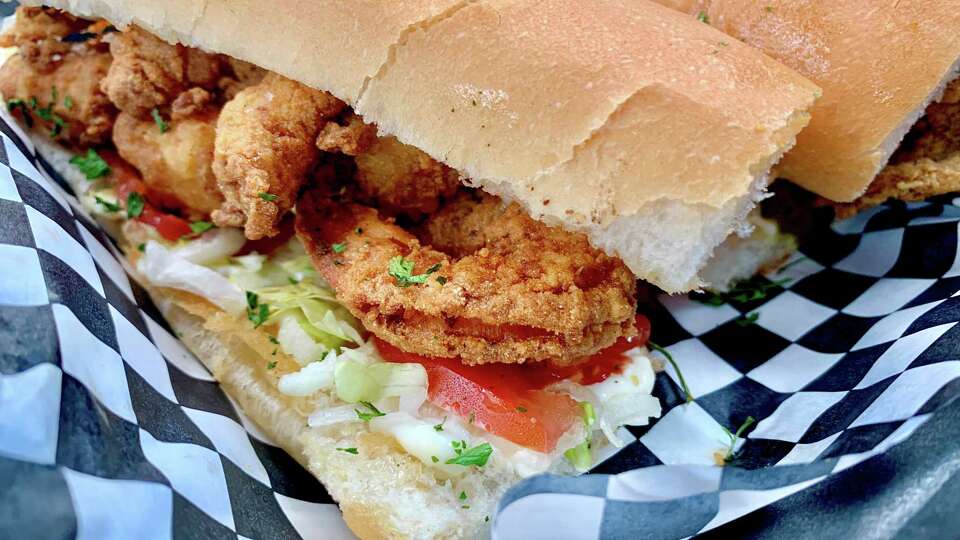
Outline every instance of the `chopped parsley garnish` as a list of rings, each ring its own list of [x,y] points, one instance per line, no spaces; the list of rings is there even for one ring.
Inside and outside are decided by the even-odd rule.
[[[141,243],[137,245],[137,249],[142,252],[145,252],[145,243]]]
[[[126,205],[127,217],[132,219],[140,216],[144,210],[145,201],[142,195],[136,192],[132,192],[128,194]]]
[[[151,110],[151,115],[160,132],[163,133],[167,132],[169,129],[169,125],[162,117],[157,107]]]
[[[346,244],[344,243],[335,243],[331,245],[331,249],[334,253],[338,254],[343,253],[346,249]]]
[[[258,195],[262,200],[270,202],[275,201],[279,198],[277,197],[279,196],[265,192],[260,192]]]
[[[448,281],[446,277],[442,276],[437,276],[436,279],[436,281],[442,285],[443,285]]]
[[[729,463],[734,460],[736,456],[735,447],[737,441],[748,428],[756,422],[755,418],[749,415],[735,432],[732,432],[722,425],[721,428],[728,437],[730,441],[729,447],[723,459],[724,463]]]
[[[203,221],[195,221],[190,224],[191,231],[196,234],[200,234],[209,230],[215,226],[211,222]]]
[[[445,424],[447,417],[444,417],[443,421],[439,424],[434,425],[433,427],[435,431],[440,432],[444,431],[443,426]]]
[[[115,212],[120,210],[120,205],[106,200],[105,200],[98,196],[95,196],[95,200],[97,204],[101,205],[106,211],[111,212]]]
[[[485,522],[489,522],[490,518],[489,516],[485,516],[484,520]]]
[[[446,461],[445,464],[452,464],[464,466],[485,466],[493,450],[492,446],[488,443],[483,443],[477,446],[467,449],[465,441],[453,441],[452,443],[456,456]]]
[[[33,128],[33,119],[29,111],[27,104],[21,99],[11,99],[7,101],[8,111],[12,113],[15,109],[20,109],[24,121],[27,126]]]
[[[759,312],[753,312],[735,320],[736,324],[742,327],[745,327],[750,325],[755,324],[759,317]]]
[[[64,107],[68,109],[72,109],[74,103],[72,97],[70,96],[65,96],[63,103]]]
[[[396,279],[396,284],[401,287],[408,287],[415,284],[420,284],[425,283],[429,276],[440,269],[441,264],[437,263],[428,268],[423,274],[413,275],[414,262],[407,260],[402,256],[399,255],[392,258],[389,263],[388,274]]]
[[[274,344],[279,344],[279,342],[276,337],[272,336],[269,336],[268,338],[271,343]]]
[[[431,459],[433,463],[437,463],[439,462],[439,458],[436,456],[431,456]]]
[[[53,112],[53,108],[58,98],[57,90],[55,86],[51,89],[51,101],[46,107],[40,108],[36,108],[36,98],[31,98],[31,107],[35,109],[36,115],[45,121],[53,123],[50,134],[51,137],[57,137],[66,125],[66,122],[59,116]]]
[[[386,415],[372,404],[366,401],[360,401],[359,403],[371,411],[372,412],[362,412],[358,409],[354,409],[355,412],[360,420],[367,422],[376,417],[381,417]]]
[[[268,370],[271,370],[275,368],[277,364],[277,361],[270,361],[272,362],[268,362],[266,367],[267,367]]]
[[[247,309],[247,317],[254,325],[254,329],[264,324],[269,317],[269,308],[268,304],[263,304],[259,303],[257,294],[250,291],[246,291]]]
[[[699,293],[691,293],[690,298],[701,303],[713,306],[719,306],[726,303],[737,304],[744,304],[752,301],[761,300],[767,297],[771,290],[784,285],[789,282],[791,278],[786,278],[774,281],[770,281],[761,277],[757,277],[739,283],[730,290],[722,293],[710,292],[705,294]]]
[[[94,180],[110,174],[111,170],[109,166],[99,155],[94,149],[89,149],[85,155],[77,155],[70,159],[70,164],[77,168],[80,172],[84,174],[87,180]]]
[[[358,449],[354,447],[344,448],[339,448],[339,447],[335,450],[355,455],[358,455]]]
[[[461,492],[458,497],[460,501],[461,500],[462,501],[467,499],[467,495],[466,495],[465,491],[461,491]]]
[[[527,411],[527,409],[526,408],[522,406],[518,406],[517,408],[516,406],[516,411],[520,413],[526,413]]]
[[[661,353],[668,361],[674,369],[680,382],[687,403],[694,401],[694,398],[679,367],[671,355],[667,350],[653,342],[648,341],[648,345],[653,349]]]
[[[700,11],[697,15],[697,20],[701,22],[706,24],[710,24],[709,16],[708,16],[706,12],[702,11]]]

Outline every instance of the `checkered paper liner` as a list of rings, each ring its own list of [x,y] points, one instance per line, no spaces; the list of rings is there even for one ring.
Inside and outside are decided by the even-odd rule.
[[[957,248],[960,208],[946,200],[879,208],[830,229],[777,279],[788,279],[762,299],[742,305],[707,306],[682,297],[662,297],[652,316],[654,339],[671,351],[697,400],[685,405],[673,368],[659,375],[655,393],[664,404],[664,415],[650,427],[628,429],[634,441],[583,478],[534,477],[510,489],[492,523],[496,538],[680,538],[708,530],[814,484],[900,442],[960,393],[960,345],[954,326],[960,318],[960,253]],[[117,249],[37,158],[16,124],[0,122],[0,461],[0,538],[351,538],[325,488],[258,430],[222,391],[201,364],[176,340],[143,290],[128,277]],[[748,416],[756,417],[732,466],[716,467],[713,454],[730,443],[721,426],[735,428]],[[743,324],[748,313],[759,313],[753,324]]]

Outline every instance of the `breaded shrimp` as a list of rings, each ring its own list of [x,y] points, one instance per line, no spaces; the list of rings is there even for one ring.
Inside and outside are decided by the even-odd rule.
[[[182,92],[192,87],[215,89],[224,69],[224,59],[193,48],[170,44],[135,26],[131,26],[128,30],[113,36],[110,48],[114,61],[102,83],[103,90],[120,110],[140,118],[149,118],[152,109],[162,107],[170,103]]]
[[[331,284],[339,300],[375,335],[408,352],[437,357],[459,357],[464,364],[507,363],[548,360],[568,364],[613,344],[620,337],[635,334],[635,279],[621,261],[591,247],[583,235],[549,227],[529,217],[517,204],[504,205],[497,199],[486,195],[462,194],[432,217],[422,244],[415,235],[380,217],[376,210],[356,204],[332,202],[318,189],[306,192],[298,203],[296,230],[321,274]]]
[[[217,124],[214,170],[219,187],[227,202],[213,214],[214,222],[222,226],[244,227],[246,236],[252,240],[278,234],[277,224],[284,213],[293,207],[300,187],[315,164],[319,153],[314,142],[327,119],[339,113],[345,105],[326,92],[318,91],[270,72],[259,84],[242,90],[224,106]]]
[[[345,126],[331,121],[324,127],[317,140],[317,147],[326,152],[338,152],[355,157],[356,171],[354,176],[357,187],[370,199],[376,200],[378,208],[390,214],[402,214],[418,218],[435,211],[443,198],[453,196],[460,183],[459,176],[454,170],[438,162],[417,148],[402,143],[392,136],[377,137],[375,126],[363,122],[361,118],[351,113],[346,119]]]
[[[55,68],[46,72],[37,71],[20,55],[11,56],[0,68],[0,92],[10,105],[20,102],[20,106],[12,107],[16,113],[28,116],[24,121],[44,126],[49,133],[61,142],[82,146],[100,144],[108,141],[116,113],[115,109],[100,88],[99,83],[109,67],[111,61],[109,53],[88,50],[82,53],[69,53],[60,60]]]
[[[17,8],[14,25],[0,36],[0,47],[18,47],[19,56],[33,69],[42,73],[48,73],[57,67],[62,59],[75,48],[83,48],[88,45],[83,41],[63,40],[68,36],[79,34],[91,25],[90,21],[79,19],[68,13],[51,8],[41,7],[27,7],[21,6]]]
[[[193,102],[190,115],[176,114],[165,125],[167,129],[163,132],[154,120],[142,120],[124,112],[118,116],[113,133],[114,142],[119,154],[140,172],[156,202],[165,207],[179,209],[192,218],[205,218],[222,204],[224,199],[219,190],[212,169],[215,134],[218,112],[215,107],[197,108]]]

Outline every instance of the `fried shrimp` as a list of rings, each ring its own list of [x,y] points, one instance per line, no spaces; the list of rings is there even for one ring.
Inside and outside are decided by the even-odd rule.
[[[0,91],[11,109],[16,109],[29,126],[35,122],[46,127],[51,136],[62,142],[80,145],[91,145],[107,142],[117,112],[105,95],[100,91],[99,82],[110,66],[110,54],[91,50],[83,53],[71,53],[65,56],[53,70],[45,72],[36,71],[21,55],[13,56],[0,67]]]
[[[356,169],[354,177],[356,184],[367,197],[376,201],[379,208],[390,214],[402,214],[417,218],[434,212],[443,198],[453,196],[460,184],[459,175],[452,169],[438,162],[417,148],[402,143],[392,136],[377,137],[375,126],[365,123],[357,116],[351,113],[346,119],[345,126],[330,121],[321,131],[317,141],[317,147],[325,152],[336,152],[355,157]]]
[[[326,92],[318,91],[278,75],[270,73],[258,84],[242,90],[224,106],[217,124],[213,170],[226,201],[222,207],[213,213],[214,222],[221,226],[243,226],[248,239],[257,239],[278,234],[277,224],[285,212],[293,207],[298,191],[320,155],[315,141],[326,120],[338,114],[346,105]]]
[[[212,169],[215,134],[218,111],[213,107],[198,107],[197,103],[192,102],[184,109],[191,114],[183,114],[176,106],[174,115],[163,131],[153,120],[144,120],[123,112],[118,116],[113,132],[115,145],[119,154],[140,172],[155,201],[165,207],[179,209],[193,218],[204,218],[222,205],[224,199],[219,190]]]
[[[414,235],[378,215],[375,209],[355,204],[331,202],[319,189],[306,192],[298,204],[296,230],[322,275],[336,291],[339,300],[375,335],[406,351],[436,357],[459,357],[464,364],[507,363],[549,360],[561,364],[573,362],[613,344],[618,337],[634,335],[635,279],[623,263],[589,246],[585,236],[549,227],[530,218],[517,204],[503,205],[497,198],[464,193],[437,212],[424,232],[423,243]]]
[[[77,36],[91,25],[90,21],[79,19],[65,12],[50,8],[40,7],[22,7],[17,7],[15,22],[0,38],[0,47],[18,47],[19,56],[33,69],[41,73],[48,73],[57,67],[63,58],[75,48],[84,48],[86,44],[78,39],[66,38],[72,35]]]
[[[149,118],[152,109],[165,106],[171,102],[182,92],[194,87],[212,89],[216,87],[222,76],[225,65],[223,58],[192,48],[170,44],[132,25],[128,30],[116,35],[111,42],[110,49],[114,61],[102,83],[103,90],[120,110],[141,118]]]

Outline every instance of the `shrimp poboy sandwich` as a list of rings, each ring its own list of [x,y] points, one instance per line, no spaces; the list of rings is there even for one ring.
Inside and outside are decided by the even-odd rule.
[[[834,205],[838,217],[847,217],[891,198],[918,200],[935,195],[960,191],[960,79],[960,0],[906,0],[888,3],[871,0],[754,1],[750,0],[656,0],[662,4],[678,9],[759,49],[810,78],[823,89],[823,95],[811,111],[812,122],[777,167],[779,175],[825,198],[820,202]]]
[[[231,0],[146,2],[98,0],[50,2],[57,8],[21,7],[2,41],[17,50],[0,69],[0,91],[43,155],[113,234],[166,319],[252,419],[320,479],[339,503],[348,524],[360,537],[470,537],[483,534],[500,494],[524,476],[547,471],[575,474],[623,442],[622,425],[643,425],[660,414],[646,342],[650,323],[637,310],[637,279],[672,293],[705,287],[704,269],[723,243],[736,272],[748,274],[782,254],[777,240],[730,255],[752,226],[747,216],[763,195],[770,169],[793,144],[819,91],[815,85],[755,50],[677,12],[646,2],[268,2]]]

